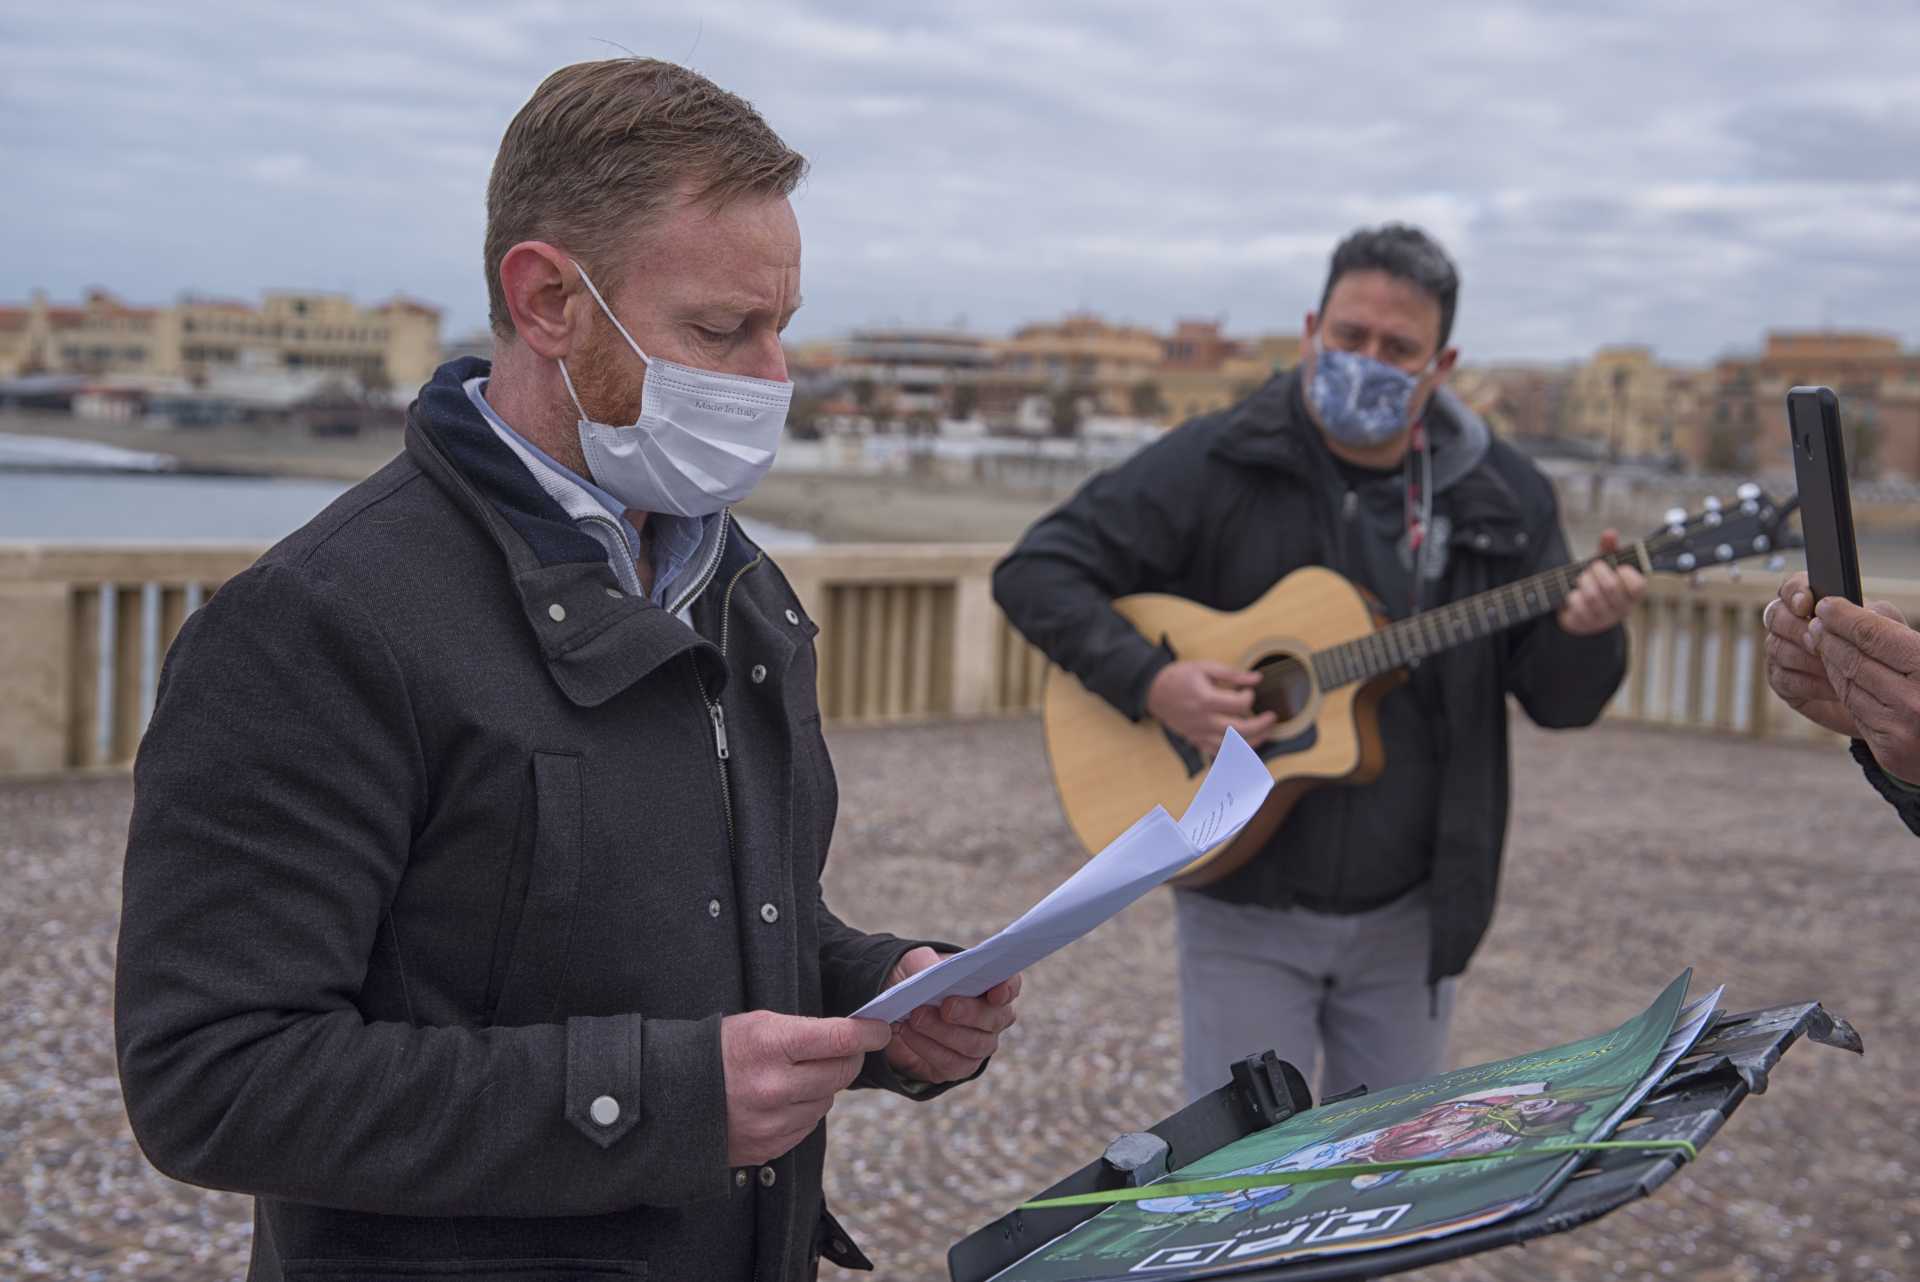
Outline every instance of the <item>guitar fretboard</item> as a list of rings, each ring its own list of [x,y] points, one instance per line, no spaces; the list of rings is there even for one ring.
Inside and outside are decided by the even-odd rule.
[[[1314,653],[1310,660],[1316,685],[1323,690],[1368,680],[1434,654],[1554,612],[1562,606],[1591,560],[1568,564],[1392,623],[1364,636]],[[1646,545],[1642,543],[1596,558],[1612,565],[1645,564]]]

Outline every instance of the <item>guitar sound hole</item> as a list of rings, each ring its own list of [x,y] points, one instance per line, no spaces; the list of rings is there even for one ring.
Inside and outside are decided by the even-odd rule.
[[[1255,689],[1254,713],[1274,712],[1282,724],[1298,716],[1308,706],[1312,693],[1312,680],[1308,668],[1295,657],[1283,654],[1268,657],[1255,663],[1253,669],[1261,678],[1261,685]]]

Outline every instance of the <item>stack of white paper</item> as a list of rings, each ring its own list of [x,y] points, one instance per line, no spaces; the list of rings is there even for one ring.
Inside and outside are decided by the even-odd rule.
[[[1252,819],[1272,788],[1272,778],[1258,756],[1232,729],[1194,799],[1178,823],[1159,805],[1009,926],[981,944],[954,955],[896,985],[855,1012],[854,1017],[896,1022],[921,1006],[937,1003],[950,996],[977,996],[1078,939],[1212,849],[1232,839]]]

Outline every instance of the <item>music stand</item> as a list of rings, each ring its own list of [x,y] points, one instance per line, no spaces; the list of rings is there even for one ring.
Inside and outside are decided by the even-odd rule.
[[[1762,1093],[1786,1049],[1800,1038],[1860,1053],[1864,1047],[1855,1029],[1814,1001],[1732,1015],[1718,1014],[1688,1055],[1677,1062],[1619,1127],[1637,1139],[1688,1140],[1701,1151],[1748,1095]],[[1651,1194],[1681,1166],[1684,1155],[1670,1150],[1644,1153],[1609,1151],[1594,1154],[1544,1204],[1515,1218],[1450,1236],[1370,1251],[1307,1258],[1226,1275],[1236,1282],[1359,1282],[1568,1231]],[[1164,1165],[1175,1168],[1313,1106],[1300,1073],[1270,1050],[1233,1064],[1233,1081],[1147,1129],[1165,1143]],[[952,1282],[983,1282],[1097,1213],[1097,1206],[1011,1212],[953,1245],[947,1258]],[[1110,1158],[1101,1158],[1028,1200],[1107,1190],[1143,1181]],[[1176,1281],[1185,1275],[1176,1269],[1155,1269],[1153,1277]],[[1149,1156],[1153,1174],[1164,1163]]]

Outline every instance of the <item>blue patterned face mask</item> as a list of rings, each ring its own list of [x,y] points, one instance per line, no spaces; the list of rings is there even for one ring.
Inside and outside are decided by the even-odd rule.
[[[1356,448],[1371,448],[1391,441],[1409,428],[1408,410],[1420,377],[1362,354],[1326,348],[1315,338],[1315,367],[1308,396],[1321,426],[1338,442]]]

